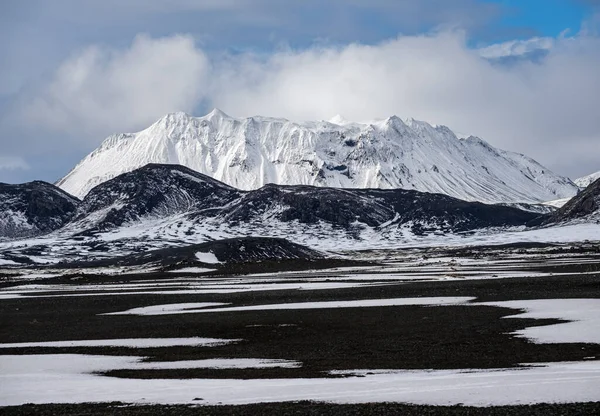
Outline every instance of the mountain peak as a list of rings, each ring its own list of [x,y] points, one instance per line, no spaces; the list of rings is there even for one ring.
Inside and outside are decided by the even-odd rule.
[[[384,120],[384,125],[389,128],[393,128],[399,132],[404,132],[407,128],[408,127],[401,118],[395,115],[393,115]]]
[[[185,120],[193,118],[193,116],[188,113],[181,111],[175,111],[177,112],[172,112],[168,113],[159,120]]]
[[[189,123],[194,117],[186,112],[181,111],[173,112],[168,113],[156,121],[149,129],[156,128],[163,128],[175,125],[184,125]]]
[[[338,125],[344,125],[350,123],[348,120],[341,115],[339,114],[337,114],[329,120],[329,124],[330,123]]]
[[[213,108],[208,114],[203,117],[203,118],[210,119],[224,119],[233,118],[221,110],[217,108]]]

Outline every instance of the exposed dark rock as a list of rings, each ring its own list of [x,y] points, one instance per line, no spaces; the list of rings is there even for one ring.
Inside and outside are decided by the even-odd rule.
[[[53,185],[42,181],[35,181],[18,185],[0,183],[0,237],[17,238],[34,236],[50,232],[61,227],[71,219],[80,203],[78,199],[70,195]]]
[[[600,179],[598,179],[570,200],[562,207],[548,215],[540,217],[528,224],[530,225],[548,225],[582,219],[600,222]]]
[[[399,189],[347,189],[304,186],[286,186],[269,184],[257,190],[247,192],[238,190],[207,176],[178,165],[150,164],[131,172],[126,173],[93,188],[81,203],[68,226],[72,235],[91,235],[149,218],[160,219],[183,213],[186,221],[198,224],[205,222],[228,225],[233,231],[239,224],[251,224],[257,235],[274,220],[285,223],[294,222],[315,226],[322,224],[347,231],[354,238],[364,226],[382,230],[397,226],[409,227],[416,235],[432,232],[462,232],[481,228],[522,225],[535,218],[537,214],[506,206],[463,201],[446,195]],[[29,206],[34,208],[37,216],[54,215],[53,209],[46,209],[45,196],[38,193],[29,193]],[[62,222],[53,222],[44,229],[56,229],[72,216],[77,200],[61,192],[66,215],[61,217]]]
[[[292,260],[315,260],[323,258],[322,253],[280,238],[246,237],[220,240],[180,247],[175,247],[156,250],[143,253],[138,253],[114,259],[97,260],[90,262],[73,263],[69,266],[83,266],[98,267],[110,265],[127,266],[154,264],[165,267],[182,266],[221,267],[225,265],[239,263],[251,263],[275,260],[279,261]],[[203,255],[198,256],[197,253],[211,253],[218,262],[203,262]]]
[[[103,218],[95,222],[93,229],[98,230],[110,229],[128,222],[137,220],[146,216],[164,217],[175,214],[195,210],[217,209],[239,197],[242,192],[202,174],[180,165],[171,165],[149,164],[141,168],[118,176],[93,188],[85,197],[75,219],[80,220],[85,219],[90,213],[107,210]]]
[[[224,216],[227,220],[239,222],[252,221],[272,213],[275,218],[285,222],[297,220],[301,223],[315,224],[321,221],[337,226],[347,228],[356,223],[361,223],[375,228],[383,225],[412,223],[415,230],[430,228],[448,232],[457,232],[486,227],[522,225],[538,215],[511,207],[464,201],[441,194],[432,194],[409,190],[351,189],[328,188],[304,186],[283,186],[269,184],[258,190],[248,193],[241,198],[239,202],[224,209]]]

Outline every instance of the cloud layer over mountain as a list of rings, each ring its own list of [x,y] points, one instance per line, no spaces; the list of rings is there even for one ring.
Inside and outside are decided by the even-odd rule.
[[[143,128],[166,112],[179,110],[197,113],[199,108],[218,107],[235,116],[263,115],[285,117],[293,120],[327,119],[338,113],[351,120],[366,120],[395,114],[447,125],[457,131],[480,136],[497,146],[531,155],[560,173],[576,175],[596,170],[600,123],[597,113],[597,98],[600,94],[600,77],[596,74],[600,63],[600,38],[587,33],[556,39],[551,47],[545,44],[546,56],[539,62],[524,60],[502,65],[481,56],[480,52],[469,47],[462,31],[442,31],[426,35],[402,36],[374,45],[315,46],[304,50],[283,49],[266,56],[248,53],[208,55],[190,36],[180,35],[158,38],[139,35],[125,49],[111,49],[93,46],[78,52],[62,63],[48,82],[21,99],[16,110],[19,123],[27,122],[31,127],[51,130],[74,138],[84,150],[97,145],[105,136],[116,131],[133,131]],[[49,144],[46,137],[29,138],[43,146]]]

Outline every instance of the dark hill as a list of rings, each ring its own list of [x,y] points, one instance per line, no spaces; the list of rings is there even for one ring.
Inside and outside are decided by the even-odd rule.
[[[27,183],[14,185],[12,184],[0,183],[0,237],[12,238],[29,237],[47,233],[62,227],[71,219],[80,203],[78,199],[68,194],[52,184],[41,181],[34,181]]]

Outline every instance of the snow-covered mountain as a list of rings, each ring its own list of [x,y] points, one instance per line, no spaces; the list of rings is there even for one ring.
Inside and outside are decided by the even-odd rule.
[[[217,109],[203,117],[193,117],[183,113],[170,113],[139,133],[119,134],[108,137],[101,146],[86,157],[68,174],[56,184],[73,195],[83,197],[95,186],[119,175],[150,163],[181,164],[240,189],[256,189],[268,183],[353,188],[400,188],[445,194],[469,201],[498,202],[538,202],[573,196],[579,188],[568,179],[555,174],[528,157],[494,148],[479,138],[459,139],[449,128],[411,119],[404,121],[395,116],[373,123],[352,123],[337,117],[330,121],[296,123],[287,120],[263,117],[232,118]]]
[[[600,179],[600,171],[596,172],[586,176],[584,176],[574,180],[574,183],[581,188],[585,188],[587,187],[598,179]]]

